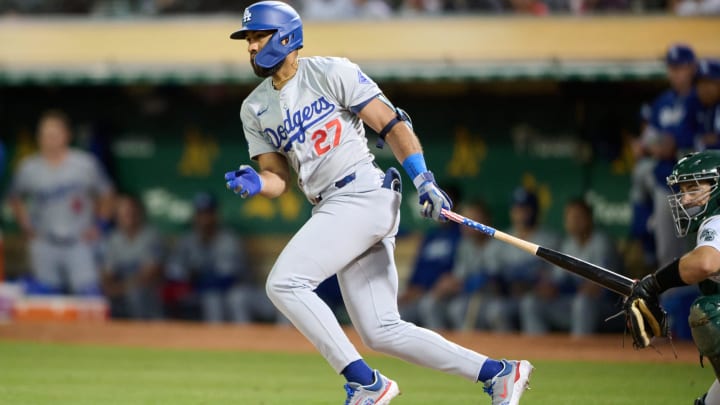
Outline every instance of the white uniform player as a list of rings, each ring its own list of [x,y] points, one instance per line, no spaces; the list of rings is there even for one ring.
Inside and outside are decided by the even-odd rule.
[[[658,306],[659,298],[667,291],[681,287],[697,284],[702,294],[690,305],[688,321],[693,339],[702,359],[706,359],[714,370],[715,378],[707,393],[694,401],[694,405],[720,405],[720,305],[720,150],[707,150],[702,152],[689,154],[678,161],[667,178],[667,185],[673,190],[668,198],[677,236],[682,237],[697,232],[696,245],[691,251],[667,264],[634,284],[627,301],[635,308],[640,300],[644,307],[641,319],[647,326],[649,318],[663,327],[659,331],[649,334],[640,328],[631,328],[635,347],[647,347],[651,342],[649,337],[667,334],[667,320],[662,316],[664,311]],[[630,325],[635,325],[638,319],[637,315],[627,314],[635,319]]]
[[[417,187],[424,216],[441,219],[440,210],[452,204],[426,168],[419,141],[413,132],[406,114],[389,103],[375,83],[354,64],[345,59],[316,57],[299,59],[297,50],[302,47],[302,24],[295,10],[283,2],[263,1],[249,6],[244,13],[242,29],[232,34],[230,38],[247,40],[251,64],[256,74],[266,78],[243,102],[241,116],[251,158],[258,162],[259,172],[246,165],[225,174],[226,186],[244,198],[260,194],[271,199],[285,193],[290,183],[290,166],[297,173],[299,185],[313,206],[312,216],[291,240],[278,258],[267,280],[266,289],[271,300],[296,327],[311,341],[336,371],[346,377],[347,404],[386,404],[399,393],[397,384],[369,367],[343,332],[332,312],[313,291],[320,282],[336,273],[350,318],[367,346],[417,364],[465,377],[472,382],[483,381],[493,404],[517,404],[526,388],[532,368],[528,361],[497,361],[449,342],[437,334],[401,320],[397,308],[398,279],[393,256],[394,238],[398,228],[401,194],[391,187],[392,180],[400,177],[396,170],[385,175],[374,165],[364,132],[363,122],[378,132],[388,144]]]
[[[20,228],[30,239],[29,243],[30,263],[40,291],[55,293],[89,294],[94,295],[99,293],[99,273],[92,246],[99,235],[96,223],[96,208],[99,199],[103,201],[105,219],[109,217],[107,202],[112,193],[113,186],[96,158],[82,151],[68,148],[70,134],[67,121],[63,113],[52,111],[42,117],[39,124],[38,137],[40,152],[24,159],[15,173],[9,193],[10,201]]]

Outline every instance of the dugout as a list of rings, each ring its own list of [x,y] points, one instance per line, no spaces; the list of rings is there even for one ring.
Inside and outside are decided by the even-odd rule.
[[[591,202],[598,222],[620,240],[626,235],[630,212],[627,197],[632,162],[627,141],[637,132],[639,107],[666,87],[661,57],[668,44],[680,41],[692,45],[701,57],[720,57],[720,26],[717,19],[646,16],[553,17],[540,19],[504,17],[448,17],[432,19],[396,19],[380,22],[306,23],[304,55],[348,56],[379,82],[391,99],[410,113],[426,148],[427,159],[440,181],[459,184],[467,197],[481,196],[489,202],[499,228],[506,224],[509,193],[518,183],[535,187],[540,195],[543,219],[552,227],[560,227],[562,205],[568,198],[583,194]],[[191,212],[190,197],[199,189],[212,189],[222,196],[223,218],[232,226],[258,240],[258,255],[272,257],[276,248],[268,241],[286,237],[302,223],[311,207],[296,190],[276,201],[254,200],[239,204],[219,180],[223,172],[247,158],[238,115],[240,103],[257,82],[250,70],[243,45],[227,39],[241,17],[221,16],[128,21],[124,20],[7,18],[0,20],[0,132],[11,157],[1,187],[7,188],[7,179],[18,159],[33,150],[32,134],[38,114],[47,107],[61,107],[69,113],[75,125],[77,144],[99,152],[120,189],[138,192],[147,205],[150,219],[171,235],[184,227]],[[8,249],[8,272],[22,267],[15,230],[6,207],[2,212]],[[428,224],[413,213],[414,199],[407,186],[401,227],[410,234]],[[377,153],[381,166],[393,163],[388,149]],[[413,249],[400,247],[398,262],[409,259]]]

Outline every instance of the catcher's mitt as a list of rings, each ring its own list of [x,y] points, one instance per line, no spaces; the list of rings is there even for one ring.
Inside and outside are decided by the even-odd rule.
[[[632,337],[634,347],[639,349],[649,346],[653,337],[668,337],[668,329],[667,314],[665,310],[660,306],[658,296],[659,287],[654,275],[650,274],[634,284],[631,293],[624,301],[624,309],[626,320],[626,326]]]

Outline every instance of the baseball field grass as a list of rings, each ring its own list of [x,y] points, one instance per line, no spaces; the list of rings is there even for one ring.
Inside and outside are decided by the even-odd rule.
[[[332,371],[319,355],[206,350],[155,349],[40,343],[5,342],[0,342],[0,403],[7,404],[244,404],[258,405],[283,404],[340,404],[344,401],[343,379]],[[636,363],[534,361],[536,368],[530,390],[524,397],[522,404],[547,405],[578,404],[591,405],[692,404],[692,400],[706,390],[713,378],[711,369],[688,363]],[[392,404],[490,404],[480,384],[472,384],[460,378],[417,367],[389,357],[368,356],[369,363],[398,381],[403,394]]]

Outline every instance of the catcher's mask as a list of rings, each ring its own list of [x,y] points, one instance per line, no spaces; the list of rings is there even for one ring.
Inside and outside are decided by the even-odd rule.
[[[718,188],[720,177],[720,154],[716,151],[702,151],[683,156],[674,167],[671,175],[667,177],[667,184],[671,190],[671,194],[668,198],[678,236],[683,237],[690,232],[696,232],[702,222],[707,216],[716,212],[718,208],[718,198],[720,193]],[[700,187],[703,182],[709,184],[709,188]],[[681,184],[686,185],[684,193],[680,188]],[[702,205],[696,202],[706,200]]]
[[[229,38],[241,40],[245,39],[248,31],[273,31],[272,37],[263,48],[255,57],[255,64],[261,68],[272,71],[277,71],[287,56],[293,51],[303,47],[303,34],[301,18],[295,10],[287,4],[279,1],[261,1],[248,6],[244,12],[241,29],[231,34]]]

